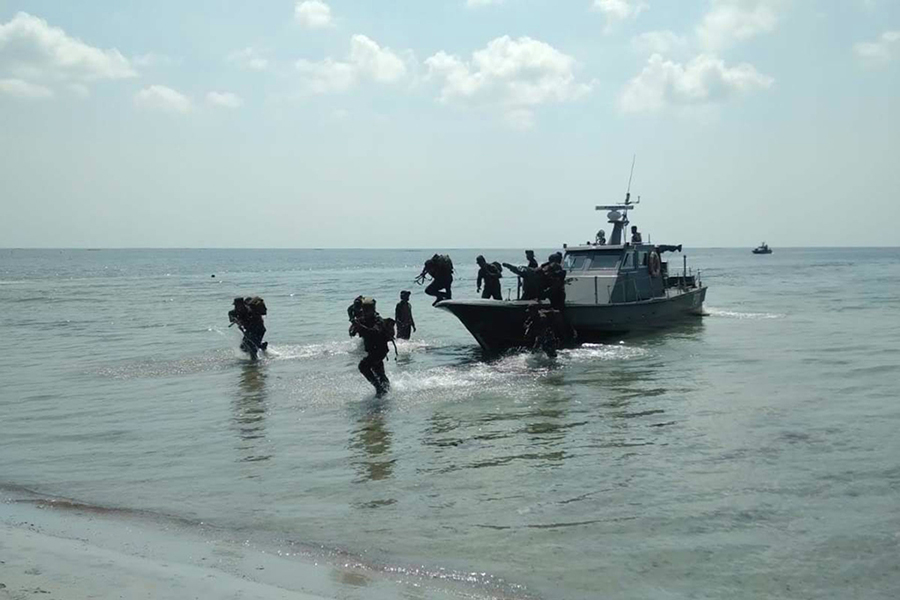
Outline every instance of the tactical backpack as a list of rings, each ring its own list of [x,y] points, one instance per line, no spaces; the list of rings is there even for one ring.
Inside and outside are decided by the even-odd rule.
[[[386,318],[382,320],[383,324],[382,330],[384,334],[388,341],[393,341],[395,338],[395,327],[396,321],[391,318]]]
[[[502,275],[503,269],[501,264],[502,263],[494,261],[496,262],[490,263],[496,270],[498,277],[502,277]]]
[[[434,259],[433,259],[438,270],[443,274],[452,275],[454,271],[452,261],[449,255],[435,255]]]
[[[250,308],[251,312],[257,315],[263,316],[267,314],[267,308],[263,299],[259,295],[251,298],[246,301],[247,306]]]

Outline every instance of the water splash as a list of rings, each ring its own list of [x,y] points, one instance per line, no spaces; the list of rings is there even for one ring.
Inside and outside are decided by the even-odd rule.
[[[362,342],[356,338],[351,340],[337,341],[303,345],[269,345],[266,354],[267,358],[274,360],[292,360],[314,358],[319,358],[348,355],[362,351]]]

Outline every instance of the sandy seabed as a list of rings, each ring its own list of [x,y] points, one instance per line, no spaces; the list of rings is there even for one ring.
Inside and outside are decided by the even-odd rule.
[[[296,554],[286,556],[262,550],[246,542],[221,539],[174,524],[139,518],[117,516],[117,512],[70,503],[5,497],[0,490],[0,600],[15,599],[79,600],[112,598],[130,600],[146,599],[165,600],[216,599],[267,600],[358,599],[404,598],[414,600],[472,597],[471,592],[440,587],[423,580],[395,578],[363,567]]]

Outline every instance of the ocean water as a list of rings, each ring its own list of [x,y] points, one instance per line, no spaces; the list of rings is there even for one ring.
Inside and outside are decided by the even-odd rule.
[[[522,598],[896,598],[900,580],[900,249],[777,249],[769,257],[732,249],[686,250],[708,286],[706,315],[663,332],[565,350],[556,361],[523,354],[485,360],[460,323],[435,308],[412,281],[429,251],[315,250],[0,250],[0,283],[5,349],[0,356],[0,486],[212,526],[217,534],[287,555],[295,548],[354,560],[360,567],[398,577],[456,581],[472,594]],[[376,296],[381,314],[390,314],[403,288],[411,289],[418,332],[386,366],[394,390],[379,400],[356,370],[360,343],[347,337],[346,307],[357,294]],[[269,357],[254,365],[237,352],[240,336],[225,318],[233,297],[253,294],[266,298]],[[475,251],[456,251],[455,297],[475,297]],[[521,261],[521,250],[485,252],[489,260]]]

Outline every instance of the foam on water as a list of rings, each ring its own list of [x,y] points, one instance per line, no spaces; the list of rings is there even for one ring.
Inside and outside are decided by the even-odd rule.
[[[341,341],[336,341],[303,345],[269,345],[265,353],[266,357],[272,360],[293,360],[313,358],[323,358],[348,355],[362,352],[362,342],[356,339]]]
[[[772,313],[740,312],[720,309],[706,306],[704,310],[705,315],[713,317],[720,317],[744,320],[757,320],[780,319],[787,317],[784,314]]]
[[[647,356],[650,354],[648,350],[640,347],[625,345],[624,343],[616,344],[601,344],[587,343],[573,349],[560,351],[560,355],[571,360],[580,362],[598,360],[605,361],[628,360]]]

